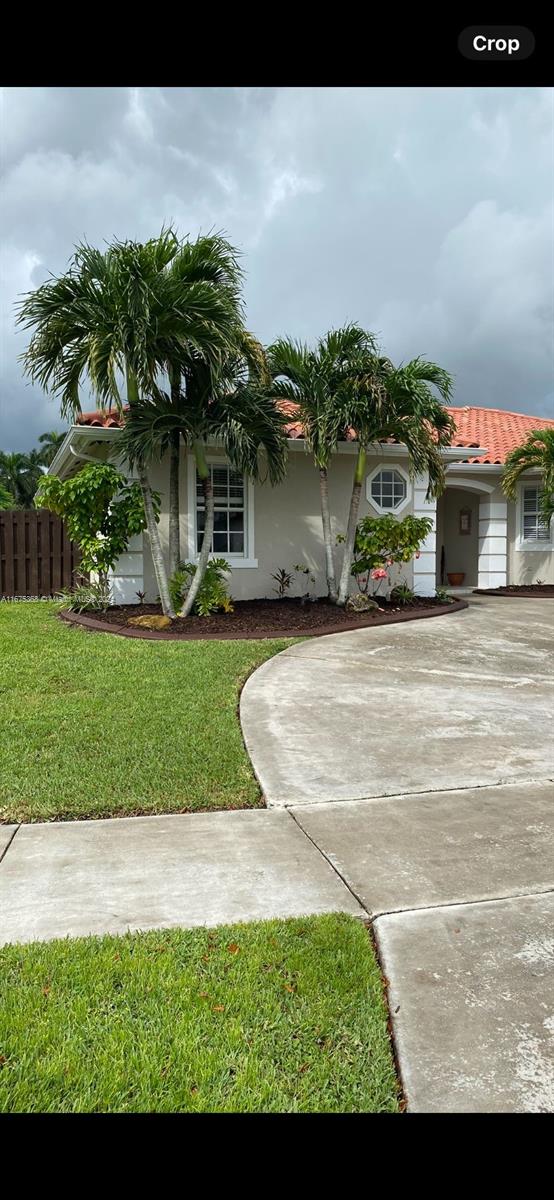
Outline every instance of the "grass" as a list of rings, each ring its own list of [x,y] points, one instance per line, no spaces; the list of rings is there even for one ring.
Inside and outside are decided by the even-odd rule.
[[[237,711],[239,688],[252,669],[291,643],[285,640],[170,643],[127,639],[68,627],[57,618],[57,604],[37,603],[0,604],[0,820],[4,822],[38,821],[259,806],[260,792],[243,745]]]
[[[6,947],[0,950],[0,1112],[398,1112],[398,1098],[379,969],[365,927],[350,916],[334,915],[191,931],[177,930]]]

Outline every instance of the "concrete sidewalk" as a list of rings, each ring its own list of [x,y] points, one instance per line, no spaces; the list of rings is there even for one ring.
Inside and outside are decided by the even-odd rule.
[[[0,944],[171,926],[188,927],[339,911],[365,917],[363,908],[288,813],[249,810],[223,813],[142,817],[29,825],[17,829],[0,864]]]

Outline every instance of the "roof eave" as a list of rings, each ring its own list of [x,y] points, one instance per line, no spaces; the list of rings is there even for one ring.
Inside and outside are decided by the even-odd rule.
[[[120,429],[116,427],[108,428],[90,425],[72,425],[47,470],[47,474],[63,477],[69,464],[74,464],[80,442],[87,443],[94,441],[111,441],[121,433]]]

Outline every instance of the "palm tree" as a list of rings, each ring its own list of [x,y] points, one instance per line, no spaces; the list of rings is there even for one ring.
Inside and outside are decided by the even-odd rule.
[[[538,469],[541,474],[540,512],[542,522],[547,530],[554,515],[554,428],[532,430],[523,444],[513,450],[506,458],[502,484],[505,495],[512,500],[516,498],[518,482],[523,473],[531,469]]]
[[[196,470],[202,484],[205,508],[205,521],[201,547],[196,571],[180,615],[186,617],[191,611],[201,586],[211,549],[214,523],[214,502],[210,470],[206,456],[207,444],[217,442],[222,445],[233,468],[259,480],[267,476],[274,485],[285,476],[287,456],[286,417],[275,407],[263,348],[246,330],[237,332],[235,345],[216,363],[210,363],[200,354],[191,354],[182,372],[182,386],[178,395],[173,387],[170,395],[160,393],[132,408],[126,419],[120,446],[122,453],[131,464],[163,454],[175,438],[179,447],[181,437],[194,454]]]
[[[240,317],[239,293],[242,281],[242,273],[238,264],[236,253],[230,245],[218,235],[200,236],[196,241],[183,243],[171,264],[169,270],[177,288],[199,284],[208,285],[226,300],[232,313]],[[163,449],[169,452],[169,525],[168,554],[170,575],[175,572],[181,559],[180,546],[180,508],[179,503],[180,481],[180,431],[175,428]],[[180,405],[182,374],[182,363],[168,360],[166,366],[172,400],[176,409]]]
[[[15,501],[13,496],[5,487],[1,482],[0,484],[0,510],[4,511],[15,508]]]
[[[33,498],[43,471],[38,451],[31,451],[27,453],[5,453],[0,450],[0,482],[13,499],[15,506],[23,509],[32,507]]]
[[[48,431],[39,436],[38,441],[44,448],[40,452],[42,463],[48,467],[51,463],[65,438],[67,432]]]
[[[305,442],[319,474],[320,499],[328,594],[331,601],[337,602],[337,587],[328,490],[328,471],[331,458],[344,431],[344,415],[340,394],[348,375],[350,362],[353,356],[371,352],[375,349],[373,337],[353,323],[319,338],[315,350],[309,350],[306,345],[288,338],[280,338],[268,350],[271,371],[274,378],[273,390],[277,399],[294,404],[294,414],[302,425]]]
[[[390,440],[404,444],[408,449],[411,475],[427,474],[429,479],[427,497],[439,495],[444,487],[444,465],[439,449],[449,445],[455,425],[443,404],[449,402],[452,384],[451,376],[436,364],[417,358],[397,369],[388,358],[364,350],[350,359],[348,376],[340,386],[336,402],[342,406],[344,426],[354,430],[358,445],[337,603],[344,607],[348,594],[362,484],[365,476],[367,451],[370,445]]]
[[[237,267],[233,282],[222,288],[205,281],[191,280],[184,268],[192,255],[171,229],[164,229],[159,236],[143,244],[130,241],[115,241],[104,253],[84,243],[78,245],[67,272],[26,295],[19,307],[18,323],[33,330],[28,349],[22,357],[25,373],[43,388],[59,396],[62,416],[74,416],[81,411],[80,386],[86,376],[101,406],[122,408],[125,400],[133,410],[143,396],[159,394],[159,382],[169,365],[175,373],[191,350],[214,362],[227,346],[240,318],[239,272]],[[150,547],[164,614],[174,616],[145,460],[136,463],[144,503]],[[218,236],[214,240],[236,266],[236,258],[231,247]]]

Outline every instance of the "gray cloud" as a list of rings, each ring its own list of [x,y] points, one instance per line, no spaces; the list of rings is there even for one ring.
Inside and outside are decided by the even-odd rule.
[[[57,403],[23,381],[17,359],[26,338],[14,330],[13,305],[17,295],[64,268],[76,241],[83,237],[98,245],[114,236],[146,238],[172,220],[183,234],[222,228],[243,253],[248,324],[264,341],[284,332],[310,339],[345,320],[356,320],[379,333],[386,351],[398,361],[422,352],[456,374],[456,403],[496,406],[541,415],[554,415],[552,388],[552,92],[545,89],[214,89],[4,89],[2,96],[3,165],[0,204],[2,298],[0,422],[0,447],[28,449],[44,429],[59,426]]]

